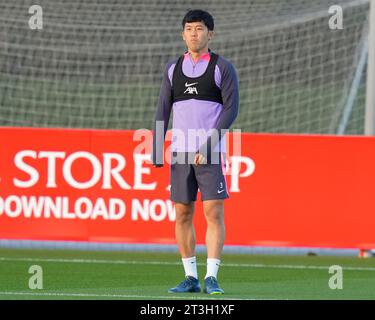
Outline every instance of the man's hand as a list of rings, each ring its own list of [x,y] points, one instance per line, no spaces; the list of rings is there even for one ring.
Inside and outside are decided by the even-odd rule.
[[[202,154],[198,153],[195,156],[194,160],[194,164],[197,166],[199,166],[201,164],[206,164],[207,162],[207,160]]]

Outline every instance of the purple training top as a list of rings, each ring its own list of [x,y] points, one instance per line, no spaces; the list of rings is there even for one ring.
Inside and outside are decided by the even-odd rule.
[[[218,138],[220,139],[221,151],[225,151],[225,138],[221,139],[221,137],[210,136],[210,130],[215,129],[220,133],[222,129],[229,129],[238,114],[239,103],[238,84],[236,72],[234,67],[230,62],[219,56],[215,69],[214,79],[217,86],[221,91],[223,105],[217,102],[194,99],[179,101],[173,103],[172,99],[173,73],[177,62],[177,58],[167,63],[165,70],[157,107],[154,126],[153,159],[153,164],[163,164],[163,159],[162,148],[169,121],[171,111],[173,110],[172,138],[171,151],[182,152],[196,152],[210,150],[211,144],[215,146],[214,150],[219,152],[219,143]],[[185,53],[182,65],[182,70],[184,75],[192,78],[201,76],[205,72],[210,60],[210,53],[205,54],[200,57],[199,61],[194,61],[189,53]],[[191,130],[199,130],[201,138],[192,139],[196,133]],[[162,124],[163,130],[156,132],[156,123]]]

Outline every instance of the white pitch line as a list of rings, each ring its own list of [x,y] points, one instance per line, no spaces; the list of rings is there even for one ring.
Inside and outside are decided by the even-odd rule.
[[[123,260],[113,260],[91,259],[68,259],[46,258],[16,258],[0,257],[0,261],[11,261],[34,262],[45,262],[68,263],[75,263],[98,264],[112,264],[135,265],[180,265],[180,262],[151,261]],[[304,269],[327,270],[330,266],[305,265],[301,265],[269,264],[247,264],[223,263],[222,266],[225,267],[232,267],[255,268],[266,268],[289,269]],[[341,266],[344,270],[363,271],[375,271],[375,267],[363,267],[345,266]],[[205,266],[205,263],[198,263],[198,265]]]
[[[176,262],[172,262],[152,261],[148,261],[126,260],[113,260],[91,259],[68,259],[46,258],[14,258],[0,257],[0,261],[13,261],[34,262],[38,261],[45,262],[70,263],[103,264],[129,264],[160,265],[179,265],[182,263]]]
[[[221,299],[209,297],[187,296],[181,296],[179,297],[171,295],[172,296],[163,296],[141,295],[117,294],[107,294],[73,293],[61,293],[53,292],[49,293],[21,292],[12,292],[8,291],[2,292],[0,290],[0,295],[7,295],[26,296],[24,295],[31,296],[39,296],[72,297],[77,297],[84,298],[82,297],[111,298],[128,298],[151,299],[180,299],[185,300],[183,299],[196,300],[215,300],[219,301]],[[232,298],[231,298],[223,297],[226,300],[258,300],[256,299]]]

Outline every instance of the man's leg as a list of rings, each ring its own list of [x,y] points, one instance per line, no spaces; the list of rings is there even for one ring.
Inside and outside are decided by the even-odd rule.
[[[218,199],[216,200],[209,200],[203,201],[203,208],[205,216],[207,223],[206,242],[207,250],[207,259],[220,259],[222,253],[225,237],[224,211],[224,199]]]
[[[191,202],[187,204],[175,202],[176,215],[175,232],[176,238],[181,256],[186,278],[176,287],[169,289],[169,293],[195,292],[199,292],[201,291],[198,279],[196,256],[195,255],[195,245],[196,240],[193,219],[195,206],[195,202]]]
[[[212,294],[221,294],[225,292],[218,286],[217,279],[217,275],[221,260],[220,261],[223,248],[225,237],[224,210],[224,199],[218,199],[216,200],[209,200],[203,201],[203,208],[207,223],[206,239],[207,253],[207,272],[205,278],[205,285],[204,292]]]
[[[188,204],[180,203],[176,202],[175,205],[176,212],[175,233],[180,253],[182,258],[189,258],[195,256],[195,241],[196,243],[195,231],[193,223],[193,219],[195,207],[195,202],[191,202]]]

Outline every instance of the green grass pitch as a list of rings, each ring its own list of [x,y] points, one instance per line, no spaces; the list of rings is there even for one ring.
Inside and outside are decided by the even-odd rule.
[[[174,253],[107,251],[86,251],[15,249],[0,249],[0,299],[132,299],[168,300],[183,299],[323,299],[375,299],[375,259],[361,259],[354,257],[250,255],[239,255],[225,254],[222,259],[222,264],[219,274],[219,282],[226,294],[220,296],[210,296],[203,293],[193,294],[168,294],[167,289],[176,285],[183,277],[183,269],[179,255]],[[331,265],[340,265],[343,271],[343,289],[330,289],[329,280],[333,275],[328,270]],[[29,279],[34,275],[28,271],[32,265],[41,266],[43,274],[43,289],[29,289]],[[205,274],[205,255],[198,253],[198,270],[201,282]]]

